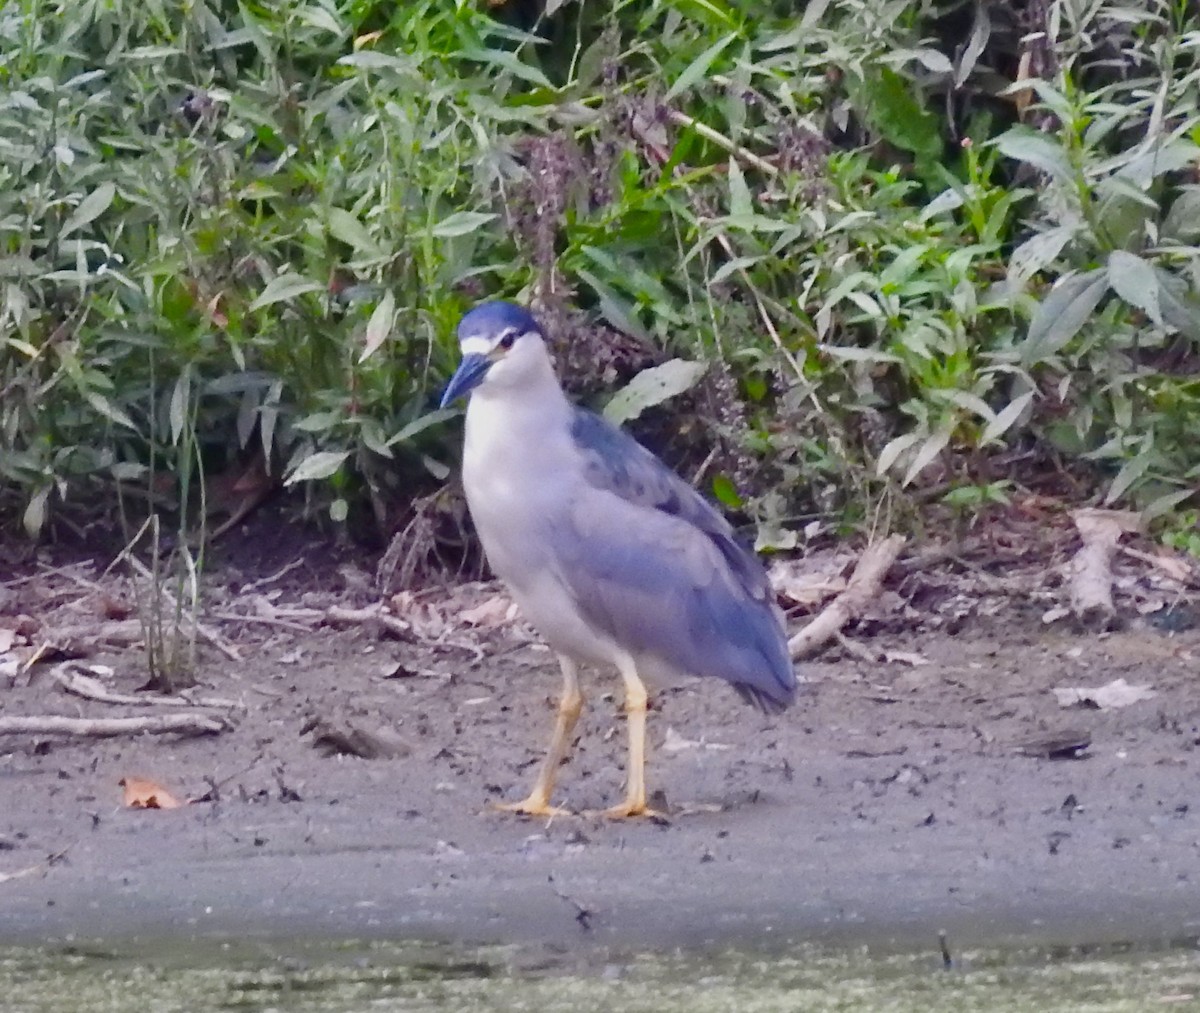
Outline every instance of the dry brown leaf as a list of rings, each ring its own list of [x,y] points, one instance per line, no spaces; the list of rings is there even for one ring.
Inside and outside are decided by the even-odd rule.
[[[124,790],[123,803],[125,807],[139,809],[169,809],[180,808],[186,804],[173,796],[167,789],[152,780],[135,777],[122,778],[118,783]]]

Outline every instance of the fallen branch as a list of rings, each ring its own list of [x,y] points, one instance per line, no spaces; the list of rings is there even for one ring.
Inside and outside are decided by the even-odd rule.
[[[789,640],[788,647],[793,660],[809,656],[838,634],[844,626],[859,615],[870,601],[878,594],[884,578],[907,540],[902,535],[893,535],[868,547],[858,562],[845,590],[840,594],[807,626]]]
[[[381,603],[359,609],[354,609],[331,605],[325,612],[322,618],[332,624],[355,624],[376,625],[401,639],[409,640],[413,638],[412,626],[407,622],[384,611]]]
[[[270,614],[256,614],[222,613],[215,617],[225,620],[252,623],[261,623],[309,632],[318,624],[339,625],[361,625],[376,626],[400,639],[411,640],[415,634],[410,623],[386,611],[382,602],[360,608],[350,608],[336,605],[323,609],[303,607],[279,607],[269,604]]]
[[[137,694],[125,694],[112,692],[99,680],[78,670],[73,662],[66,662],[55,667],[50,676],[66,691],[80,697],[102,703],[138,706],[172,706],[232,709],[243,705],[229,699],[176,696],[164,696],[145,693]]]
[[[35,735],[64,735],[86,737],[109,737],[132,734],[209,734],[223,732],[228,726],[227,722],[213,716],[198,714],[172,714],[127,718],[75,718],[55,715],[20,717],[0,717],[0,735],[24,734]]]
[[[131,647],[143,641],[144,631],[137,620],[123,620],[86,625],[64,626],[56,628],[39,637],[47,648],[54,648],[64,653],[85,656],[97,653],[104,647]]]

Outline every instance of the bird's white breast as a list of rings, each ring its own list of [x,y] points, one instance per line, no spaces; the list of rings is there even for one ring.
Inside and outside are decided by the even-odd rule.
[[[463,466],[463,481],[472,518],[493,572],[507,585],[522,612],[553,648],[587,662],[611,661],[612,647],[585,624],[558,576],[551,537],[551,526],[563,526],[572,488],[581,480],[582,461],[571,434],[571,407],[555,386],[556,398],[531,398],[516,405],[512,397],[489,397],[484,390],[474,394],[467,411]]]

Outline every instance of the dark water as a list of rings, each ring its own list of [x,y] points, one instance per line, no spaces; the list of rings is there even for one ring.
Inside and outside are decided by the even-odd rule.
[[[56,947],[0,949],[0,1011],[251,1011],[528,1010],[546,1013],[604,1010],[654,1013],[724,1011],[955,1011],[1036,1010],[1040,1012],[1200,1009],[1200,950],[1194,941],[1150,949],[1123,947],[983,951],[961,955],[947,970],[939,953],[887,955],[866,948],[835,951],[799,947],[769,955],[745,952],[638,954],[534,948],[462,948],[426,944],[205,941],[190,943],[81,943]]]

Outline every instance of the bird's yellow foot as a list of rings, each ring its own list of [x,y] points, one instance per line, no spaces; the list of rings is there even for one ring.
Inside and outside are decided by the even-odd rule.
[[[568,810],[550,805],[548,800],[535,794],[519,802],[505,803],[491,803],[491,808],[499,811],[508,812],[537,817],[573,816],[575,814]]]
[[[669,817],[666,813],[650,807],[644,801],[626,800],[625,802],[602,811],[600,815],[613,820],[636,818],[645,818],[653,820],[668,821]]]

